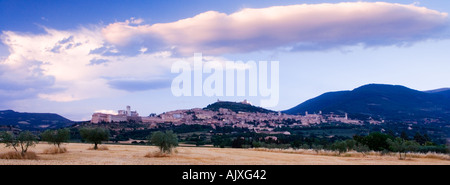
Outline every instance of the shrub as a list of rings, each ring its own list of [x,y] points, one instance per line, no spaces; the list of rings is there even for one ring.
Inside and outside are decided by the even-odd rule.
[[[33,160],[38,159],[38,157],[35,152],[29,151],[23,154],[20,152],[14,151],[9,152],[0,154],[0,159],[28,159]]]
[[[152,152],[148,152],[144,157],[152,158],[153,157],[167,157],[171,156],[169,154],[156,151]]]
[[[52,147],[45,149],[44,149],[43,153],[46,154],[56,154],[68,152],[66,151],[68,150],[64,147],[60,147],[52,146]]]
[[[99,146],[96,148],[95,149],[95,145],[94,147],[88,148],[88,150],[108,150],[110,149],[106,146]]]

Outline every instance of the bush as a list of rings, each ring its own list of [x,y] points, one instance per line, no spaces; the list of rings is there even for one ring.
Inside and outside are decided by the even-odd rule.
[[[87,149],[89,150],[108,150],[110,149],[106,146],[99,146],[97,148],[93,147]]]
[[[0,154],[0,159],[26,159],[33,160],[38,159],[38,157],[35,152],[29,151],[23,154],[20,152],[13,151],[9,152]]]
[[[257,141],[253,141],[252,144],[253,148],[259,148],[263,146],[263,143]]]
[[[60,147],[52,146],[52,147],[45,149],[44,149],[43,153],[46,154],[55,154],[66,153],[67,151],[68,150],[64,147]]]
[[[170,157],[170,154],[166,153],[158,152],[159,151],[156,151],[152,152],[148,152],[144,157],[150,158],[157,157]],[[175,152],[176,153],[177,153],[176,149]]]

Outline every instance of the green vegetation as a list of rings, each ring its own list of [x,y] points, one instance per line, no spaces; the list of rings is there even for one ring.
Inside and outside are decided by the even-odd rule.
[[[448,130],[441,125],[426,124],[390,123],[379,125],[370,124],[354,125],[339,123],[326,123],[301,127],[276,127],[273,134],[265,133],[256,133],[245,128],[234,128],[230,126],[220,127],[214,128],[208,125],[175,125],[171,123],[165,123],[160,125],[156,128],[143,128],[144,123],[99,123],[97,127],[111,128],[112,141],[125,141],[130,139],[137,140],[152,140],[147,137],[158,131],[165,132],[171,130],[177,138],[177,142],[185,144],[192,144],[198,146],[210,145],[223,148],[276,148],[285,149],[289,148],[298,149],[310,149],[318,153],[322,150],[331,150],[336,151],[336,154],[342,154],[349,151],[356,151],[366,156],[370,151],[375,151],[383,153],[392,152],[397,152],[388,141],[388,139],[394,141],[397,137],[408,141],[412,141],[419,144],[415,152],[425,153],[429,152],[444,153],[448,153],[448,147],[445,140]],[[76,129],[71,129],[71,137],[77,137]],[[143,142],[135,142],[131,144],[143,144]],[[290,135],[280,134],[287,131]],[[402,153],[402,158],[404,158],[404,153]]]
[[[167,131],[165,132],[157,131],[148,136],[147,139],[149,142],[159,147],[160,151],[160,153],[165,153],[170,154],[172,153],[172,149],[178,146],[178,140],[176,134],[173,133],[173,131]]]
[[[98,150],[98,146],[97,145],[102,143],[102,141],[106,141],[109,140],[109,131],[106,129],[98,127],[94,128],[81,128],[79,131],[82,138],[86,141],[94,144],[94,150]]]
[[[13,134],[8,132],[4,132],[0,133],[0,142],[5,144],[7,148],[8,147],[12,147],[18,153],[20,148],[20,152],[21,156],[25,156],[27,152],[29,147],[31,147],[35,146],[38,141],[36,136],[29,131],[24,131],[17,135],[17,136]]]
[[[57,130],[48,130],[44,131],[41,135],[41,139],[42,141],[46,141],[57,146],[59,149],[61,144],[61,143],[66,142],[70,139],[70,133],[69,129],[59,129]]]
[[[395,138],[394,140],[388,139],[387,138],[387,143],[389,144],[391,151],[400,153],[399,154],[399,158],[401,159],[405,159],[406,157],[406,153],[409,152],[415,152],[420,146],[417,142],[413,141],[405,140],[401,138]],[[403,152],[404,156],[402,157],[401,153],[402,154]]]
[[[238,112],[251,112],[270,113],[275,113],[275,111],[270,110],[259,107],[254,106],[252,105],[240,103],[223,101],[219,101],[221,102],[218,102],[211,104],[204,108],[206,110],[219,111],[220,108],[228,109],[233,111],[237,113]]]
[[[448,149],[445,145],[433,143],[431,140],[425,139],[421,145],[416,139],[425,138],[419,133],[413,139],[405,140],[398,136],[377,132],[373,132],[367,135],[354,135],[352,138],[340,136],[329,137],[325,135],[320,135],[310,134],[306,136],[302,135],[275,135],[277,139],[273,139],[267,134],[259,134],[251,132],[234,132],[236,133],[220,134],[213,135],[211,139],[213,146],[218,147],[249,148],[276,148],[285,149],[289,148],[300,149],[311,149],[318,153],[322,150],[327,150],[336,151],[338,155],[340,155],[349,151],[355,151],[365,155],[371,151],[377,151],[382,153],[393,152],[398,152],[401,159],[405,159],[408,152],[415,152],[426,153],[430,152],[443,153],[448,153]],[[419,134],[423,137],[418,137]]]

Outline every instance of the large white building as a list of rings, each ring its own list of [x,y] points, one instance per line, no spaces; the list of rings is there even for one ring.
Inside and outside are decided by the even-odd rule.
[[[118,114],[97,113],[94,113],[92,116],[91,123],[108,122],[108,123],[113,122],[129,121],[133,120],[136,121],[140,121],[141,118],[137,112],[138,111],[131,111],[131,107],[127,105],[126,110],[118,110]]]

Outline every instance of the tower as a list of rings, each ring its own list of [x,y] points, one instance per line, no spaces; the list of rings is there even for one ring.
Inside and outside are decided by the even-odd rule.
[[[128,105],[126,108],[126,114],[127,116],[131,116],[131,107]]]

